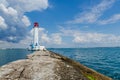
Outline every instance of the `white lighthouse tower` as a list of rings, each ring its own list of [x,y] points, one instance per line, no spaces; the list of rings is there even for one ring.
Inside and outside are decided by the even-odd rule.
[[[39,30],[39,25],[36,21],[34,24],[33,31],[33,41],[31,45],[30,44],[31,48],[30,50],[35,50],[33,51],[42,50],[46,50],[44,46],[40,46],[39,41],[39,36],[38,38],[39,34],[38,36]]]

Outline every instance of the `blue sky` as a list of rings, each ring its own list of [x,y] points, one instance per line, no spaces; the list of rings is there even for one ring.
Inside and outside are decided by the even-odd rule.
[[[12,46],[15,48],[24,47],[24,48],[28,47],[32,40],[32,33],[33,23],[35,22],[39,22],[40,26],[39,31],[39,40],[41,45],[45,45],[47,47],[58,47],[56,48],[63,47],[72,47],[76,48],[77,47],[109,47],[120,46],[120,9],[119,11],[120,5],[120,0],[33,0],[26,1],[22,0],[13,1],[15,0],[1,0],[0,3],[0,47],[3,48],[7,48]]]

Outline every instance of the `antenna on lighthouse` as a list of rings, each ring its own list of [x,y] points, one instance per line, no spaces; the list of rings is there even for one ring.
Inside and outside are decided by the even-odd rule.
[[[46,46],[40,46],[39,41],[39,25],[36,21],[34,24],[33,31],[33,40],[31,45],[29,46],[31,46],[29,50],[35,50],[33,51],[42,50],[46,50],[45,47]]]

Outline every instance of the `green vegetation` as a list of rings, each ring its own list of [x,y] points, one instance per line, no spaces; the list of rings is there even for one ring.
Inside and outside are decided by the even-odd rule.
[[[87,78],[91,80],[96,80],[93,76],[89,75],[87,75]]]

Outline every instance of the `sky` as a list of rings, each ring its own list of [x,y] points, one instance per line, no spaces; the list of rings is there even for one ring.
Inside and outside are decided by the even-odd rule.
[[[33,26],[34,22],[38,22],[39,24],[39,41],[40,45],[44,45],[48,48],[70,48],[91,47],[119,47],[120,45],[120,0],[33,0],[0,0],[0,48],[27,48],[31,44],[33,37]]]

